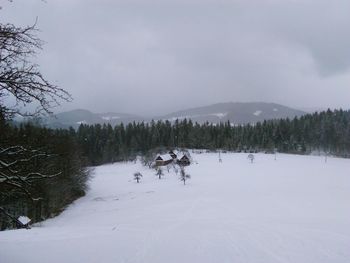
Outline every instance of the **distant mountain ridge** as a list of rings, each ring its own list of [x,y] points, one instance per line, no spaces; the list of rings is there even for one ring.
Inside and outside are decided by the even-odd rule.
[[[239,103],[221,103],[179,111],[158,118],[163,119],[173,120],[180,119],[190,119],[195,122],[202,123],[206,122],[206,121],[214,123],[225,122],[230,121],[231,123],[238,124],[253,123],[260,122],[264,120],[284,118],[292,118],[306,114],[306,112],[288,107],[279,104],[259,102]]]
[[[92,113],[91,111],[80,109],[59,113],[55,115],[55,119],[51,117],[44,120],[44,125],[56,128],[72,127],[76,128],[81,124],[98,124],[108,123],[113,126],[121,123],[140,122],[147,122],[160,120],[173,122],[176,120],[190,119],[194,122],[203,123],[207,122],[212,123],[217,123],[230,121],[233,124],[243,124],[260,122],[264,120],[286,118],[292,118],[306,114],[306,112],[288,107],[279,104],[259,102],[241,103],[236,103],[230,102],[228,103],[219,103],[207,106],[193,108],[179,111],[164,115],[158,116],[151,118],[131,114],[110,112],[106,113]]]
[[[64,128],[71,127],[75,128],[82,124],[99,124],[108,123],[114,126],[121,123],[140,122],[145,120],[142,117],[135,115],[123,113],[116,113],[112,112],[104,113],[93,113],[90,111],[83,109],[76,109],[78,110],[73,110],[56,114],[55,116],[44,119],[43,123],[47,126],[57,128]]]

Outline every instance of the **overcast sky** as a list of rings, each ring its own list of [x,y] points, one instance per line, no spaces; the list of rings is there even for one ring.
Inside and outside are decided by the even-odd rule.
[[[16,0],[12,3],[0,0],[3,8],[0,12],[1,23],[10,22],[19,25],[31,25],[38,16],[39,37],[47,43],[37,58],[42,71],[50,81],[65,89],[73,95],[75,101],[63,104],[57,111],[82,108],[97,112],[115,111],[146,115],[171,112],[176,110],[222,102],[266,101],[278,103],[297,108],[322,107],[350,108],[350,0],[162,0],[45,0]]]

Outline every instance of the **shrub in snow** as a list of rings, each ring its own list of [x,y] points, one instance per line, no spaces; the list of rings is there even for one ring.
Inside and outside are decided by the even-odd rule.
[[[186,184],[186,180],[190,179],[192,177],[188,174],[186,174],[184,167],[181,167],[180,176],[180,180],[183,181],[184,185]]]
[[[138,181],[137,182],[138,184],[141,179],[141,177],[143,177],[141,173],[140,172],[136,172],[135,174],[134,172],[134,180]]]
[[[253,154],[249,154],[248,157],[248,158],[251,162],[252,164],[255,158]]]
[[[178,174],[178,168],[174,163],[173,165],[173,169],[176,175]]]
[[[168,174],[170,172],[171,164],[169,164],[165,167],[167,167]]]
[[[157,168],[156,175],[157,175],[160,180],[163,175],[163,172],[161,168],[161,167],[158,166]]]

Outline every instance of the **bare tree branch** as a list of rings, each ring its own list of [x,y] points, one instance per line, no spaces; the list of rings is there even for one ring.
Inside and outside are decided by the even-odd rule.
[[[31,168],[33,160],[37,160],[42,158],[46,159],[55,155],[53,155],[37,150],[26,149],[25,147],[21,146],[13,146],[5,148],[0,147],[0,185],[7,185],[10,189],[15,188],[19,193],[27,196],[30,200],[35,201],[39,200],[40,198],[34,196],[34,195],[31,191],[33,184],[41,180],[52,178],[57,176],[61,174],[61,172],[51,173],[45,173],[31,169],[36,169],[36,167]]]
[[[43,43],[36,35],[38,31],[36,21],[33,25],[25,27],[17,27],[11,23],[4,24],[0,23],[0,120],[11,119],[14,115],[29,116],[35,116],[47,114],[52,114],[52,108],[60,105],[60,101],[71,101],[72,97],[67,91],[52,84],[42,75],[37,64],[33,62],[38,51],[41,50]],[[0,202],[3,198],[10,198],[24,196],[34,202],[41,199],[37,182],[58,176],[62,172],[52,171],[52,167],[42,162],[53,156],[39,149],[34,149],[21,145],[13,145],[0,141]],[[20,222],[1,206],[0,211],[20,225]],[[35,110],[28,111],[28,105],[36,107]]]
[[[52,108],[60,105],[60,101],[71,101],[72,97],[67,91],[52,84],[44,78],[39,69],[38,65],[30,61],[42,47],[43,43],[35,34],[38,30],[36,28],[36,22],[34,25],[23,28],[17,27],[11,24],[0,24],[0,110],[7,116],[13,116],[15,113],[23,116],[35,116],[43,114],[52,114]],[[37,108],[32,112],[28,112],[22,109],[30,104],[34,104]],[[9,106],[4,103],[10,99],[15,100],[15,105]]]

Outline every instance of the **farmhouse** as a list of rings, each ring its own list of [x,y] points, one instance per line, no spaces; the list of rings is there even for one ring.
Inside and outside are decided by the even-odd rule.
[[[177,151],[170,150],[169,152],[169,156],[170,154],[172,158],[175,159],[177,158],[177,153],[178,155]]]
[[[164,166],[174,161],[173,157],[169,154],[165,154],[163,155],[158,155],[158,156],[155,160],[156,165],[159,166]]]
[[[177,163],[182,166],[186,166],[190,165],[190,161],[189,157],[185,154],[179,159],[178,159]]]

